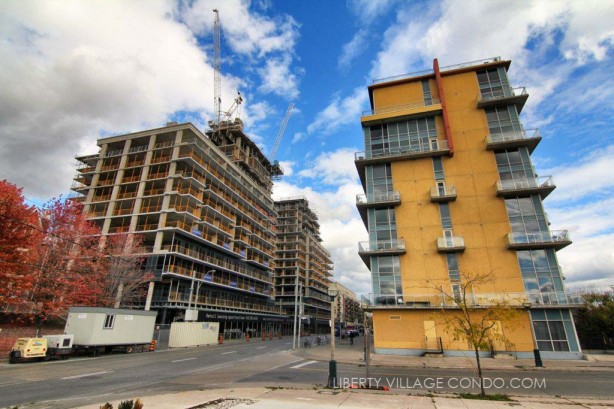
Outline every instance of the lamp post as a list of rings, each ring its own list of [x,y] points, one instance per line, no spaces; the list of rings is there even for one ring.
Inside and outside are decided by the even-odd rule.
[[[197,313],[195,318],[194,316],[191,307],[193,297],[194,283],[195,275],[196,271],[194,269],[192,272],[191,281],[189,301],[188,308],[188,312],[186,313],[186,317],[185,321],[197,321],[198,315]],[[197,286],[196,294],[198,299],[200,288],[202,284],[202,281],[198,281]],[[215,273],[215,270],[210,270],[206,272],[206,276],[207,275]],[[195,303],[196,306],[196,300]],[[188,318],[189,315],[189,320]]]
[[[527,311],[529,315],[529,322],[531,330],[532,338],[532,342],[534,347],[533,351],[534,355],[535,365],[537,367],[543,367],[543,363],[541,357],[540,352],[537,345],[537,342],[533,325],[533,321],[532,316],[530,310],[532,304],[528,301],[522,303],[522,305]]]
[[[331,344],[331,358],[329,364],[329,373],[327,387],[330,388],[335,388],[337,384],[337,367],[336,362],[334,357],[335,349],[335,304],[336,298],[338,294],[338,290],[335,283],[331,283],[328,290],[328,294],[331,298]]]

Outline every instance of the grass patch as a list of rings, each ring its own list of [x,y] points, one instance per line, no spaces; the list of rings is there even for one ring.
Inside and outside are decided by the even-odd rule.
[[[464,399],[484,400],[495,401],[513,401],[509,396],[502,394],[486,394],[486,395],[467,393],[460,393],[459,396]]]

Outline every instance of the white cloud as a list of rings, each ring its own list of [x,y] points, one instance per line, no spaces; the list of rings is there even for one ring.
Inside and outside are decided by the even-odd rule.
[[[0,85],[3,95],[0,111],[0,137],[3,142],[0,152],[0,175],[23,187],[26,195],[45,199],[67,191],[74,171],[72,159],[82,146],[92,146],[100,130],[112,133],[163,123],[170,113],[178,110],[199,111],[206,115],[212,111],[212,98],[204,100],[203,95],[212,95],[212,70],[189,30],[168,18],[171,9],[168,3],[158,1],[112,2],[20,2],[2,2],[0,17],[0,61]]]
[[[299,132],[295,133],[291,141],[292,144],[298,143],[300,141],[305,139],[306,136],[307,135],[302,132]]]
[[[358,176],[354,163],[355,149],[351,148],[342,148],[332,152],[323,152],[315,159],[314,163],[299,172],[299,176],[316,179],[327,185],[342,185],[350,183],[356,183]]]
[[[298,77],[291,70],[292,59],[287,54],[284,57],[271,59],[267,60],[265,67],[258,69],[262,84],[259,88],[260,91],[266,93],[273,93],[288,100],[292,100],[297,98],[299,94],[298,85]]]
[[[358,56],[366,50],[365,43],[368,39],[368,31],[364,29],[360,29],[354,36],[351,41],[345,44],[342,48],[342,52],[338,60],[338,65],[341,69],[345,69],[349,68],[353,60]]]
[[[353,91],[352,95],[342,99],[338,96],[334,96],[333,99],[326,108],[318,113],[315,119],[307,128],[308,134],[319,133],[324,135],[328,135],[339,130],[341,127],[349,125],[356,124],[363,108],[368,105],[368,93],[364,86],[360,86]]]
[[[578,288],[584,288],[593,286],[598,288],[607,287],[614,285],[614,234],[606,234],[589,238],[585,238],[577,240],[570,246],[558,253],[558,258],[566,278],[566,286]]]
[[[177,11],[179,16],[191,30],[200,35],[210,35],[213,30],[214,16],[213,9],[218,9],[223,39],[228,42],[234,52],[250,56],[254,55],[260,58],[264,57],[271,53],[282,52],[293,52],[298,34],[298,23],[290,16],[281,16],[275,19],[250,11],[250,0],[197,0],[193,2],[182,1]]]
[[[585,200],[587,196],[594,195],[593,199],[601,197],[612,197],[614,190],[614,179],[611,174],[614,164],[614,144],[602,150],[595,152],[578,163],[570,165],[562,165],[543,170],[542,174],[553,175],[557,189],[548,197],[548,202],[560,205],[568,204],[572,202]]]
[[[348,7],[353,14],[361,20],[362,24],[370,24],[377,19],[389,11],[395,4],[397,0],[348,0]]]

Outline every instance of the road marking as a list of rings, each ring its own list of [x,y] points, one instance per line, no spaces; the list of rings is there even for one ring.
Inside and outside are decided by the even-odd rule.
[[[308,361],[301,364],[300,364],[290,367],[292,369],[298,369],[305,366],[318,362],[319,361],[311,360],[313,361]]]
[[[115,372],[113,371],[102,371],[104,372],[100,372],[85,374],[72,376],[60,378],[63,380],[65,380],[76,379],[86,377],[99,375]]]
[[[266,346],[260,346],[262,347],[257,347],[257,349],[264,349],[268,347]]]
[[[181,362],[186,361],[198,359],[195,357],[191,357],[193,358],[188,358],[176,360],[170,361],[173,363]]]
[[[229,351],[227,352],[221,353],[221,355],[232,354],[232,353],[236,353],[238,351]]]

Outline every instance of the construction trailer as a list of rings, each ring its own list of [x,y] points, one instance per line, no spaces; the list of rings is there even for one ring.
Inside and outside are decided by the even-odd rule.
[[[127,353],[147,351],[152,343],[157,312],[152,311],[93,307],[72,307],[69,311],[64,333],[74,335],[73,344],[73,350],[77,352],[86,352],[94,356],[104,352],[110,352],[115,349],[122,350]]]

